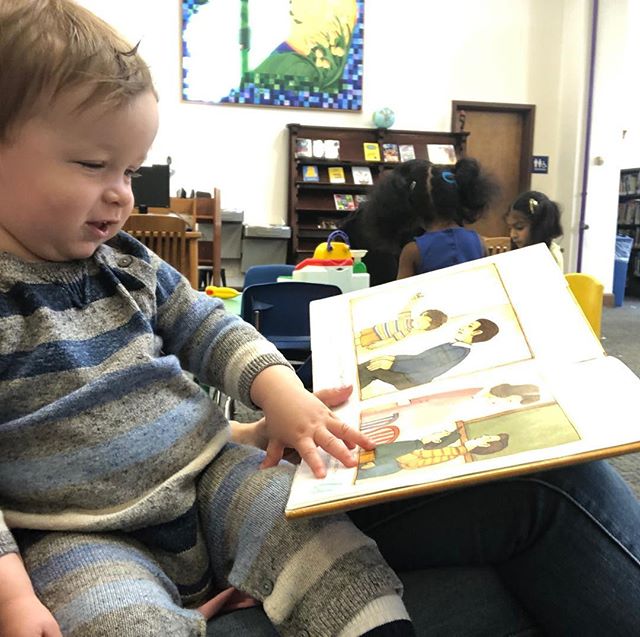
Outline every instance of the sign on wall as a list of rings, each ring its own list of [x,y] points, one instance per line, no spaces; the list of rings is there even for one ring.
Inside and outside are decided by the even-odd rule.
[[[547,174],[549,169],[549,156],[540,156],[542,155],[535,156],[535,154],[532,158],[532,173]]]
[[[362,111],[363,35],[364,0],[183,0],[182,5],[182,96],[185,101]]]

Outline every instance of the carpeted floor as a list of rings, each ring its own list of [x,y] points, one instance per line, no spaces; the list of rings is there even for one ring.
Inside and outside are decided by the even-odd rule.
[[[623,306],[615,308],[604,308],[602,323],[602,345],[607,353],[620,359],[640,377],[640,341],[638,337],[640,333],[640,299],[627,297],[624,302]],[[640,499],[640,452],[611,459],[610,461],[626,479]]]

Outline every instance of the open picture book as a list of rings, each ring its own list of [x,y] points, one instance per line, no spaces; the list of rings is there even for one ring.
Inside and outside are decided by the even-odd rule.
[[[288,517],[335,512],[395,498],[403,498],[640,450],[640,423],[636,415],[640,379],[618,359],[607,356],[569,289],[563,275],[545,245],[540,244],[375,287],[312,302],[311,313],[314,389],[353,384],[351,399],[335,411],[346,422],[364,432],[378,444],[374,450],[356,450],[359,466],[349,469],[322,451],[328,470],[326,478],[316,479],[304,462],[297,468],[286,511]]]

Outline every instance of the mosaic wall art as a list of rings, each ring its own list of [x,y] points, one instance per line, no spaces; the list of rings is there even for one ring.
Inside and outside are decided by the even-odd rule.
[[[363,38],[364,0],[183,0],[182,5],[182,96],[185,101],[353,111],[362,111]]]

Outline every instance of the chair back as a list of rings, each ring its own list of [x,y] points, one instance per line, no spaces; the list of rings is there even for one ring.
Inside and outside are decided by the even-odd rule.
[[[252,285],[264,283],[276,283],[279,276],[291,276],[295,266],[288,264],[268,264],[264,265],[254,265],[249,267],[245,273],[244,282],[244,288],[248,287]]]
[[[124,226],[123,229],[137,239],[164,260],[185,276],[189,277],[186,244],[186,222],[181,218],[166,214],[131,214]]]
[[[242,295],[241,315],[244,320],[250,323],[269,340],[294,364],[306,358],[310,352],[310,330],[309,305],[311,301],[341,294],[340,288],[334,285],[303,282],[283,282],[255,284],[245,288]]]
[[[583,273],[568,273],[564,275],[568,283],[570,289],[597,337],[599,338],[601,334],[601,325],[603,302],[603,296],[604,286],[598,279],[591,275]]]
[[[511,239],[508,235],[504,237],[483,237],[483,241],[487,250],[487,255],[493,255],[505,252],[510,251],[511,247]]]

